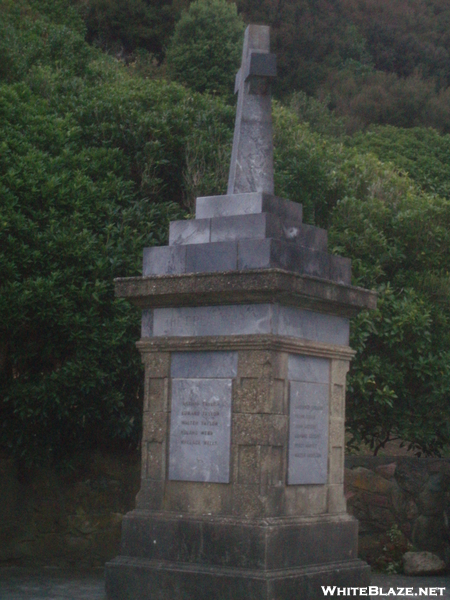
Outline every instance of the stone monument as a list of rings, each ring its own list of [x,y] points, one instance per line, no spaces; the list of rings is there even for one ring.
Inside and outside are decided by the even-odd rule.
[[[146,368],[142,449],[142,482],[135,509],[123,519],[121,555],[105,566],[108,600],[310,600],[324,597],[320,585],[361,586],[369,583],[369,567],[357,558],[357,521],[347,514],[343,491],[345,378],[353,352],[349,347],[349,317],[376,305],[375,293],[350,286],[350,260],[327,254],[327,232],[302,223],[302,206],[274,196],[270,82],[276,74],[276,60],[269,50],[269,27],[251,25],[246,29],[242,65],[236,79],[238,105],[227,196],[197,198],[195,219],[170,223],[169,246],[148,248],[144,252],[143,277],[116,280],[116,292],[142,309],[142,338],[137,344]]]

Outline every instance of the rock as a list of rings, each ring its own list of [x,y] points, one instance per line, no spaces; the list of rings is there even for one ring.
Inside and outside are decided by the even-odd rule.
[[[408,552],[403,555],[403,561],[404,571],[406,575],[432,575],[440,573],[445,570],[445,563],[440,557],[430,552],[425,551],[421,552]]]
[[[419,513],[416,503],[413,500],[409,500],[406,505],[405,511],[406,517],[409,520],[413,520],[418,517]]]
[[[376,494],[388,494],[392,486],[391,482],[390,482],[383,477],[363,467],[358,467],[351,470],[346,470],[345,474],[347,486],[361,490],[367,491]]]
[[[426,463],[416,459],[412,460],[404,460],[400,461],[396,468],[395,477],[400,487],[406,492],[410,494],[415,495],[420,492],[426,483],[428,478],[428,473]]]
[[[425,489],[419,494],[417,503],[421,514],[428,516],[439,515],[443,514],[444,508],[444,496],[443,492],[435,492],[425,487]]]
[[[394,476],[396,470],[397,464],[396,462],[385,465],[383,465],[379,466],[375,469],[376,473],[387,479],[392,479]]]
[[[420,515],[414,522],[412,533],[412,542],[418,549],[431,551],[442,550],[444,545],[446,530],[443,515],[430,516]]]

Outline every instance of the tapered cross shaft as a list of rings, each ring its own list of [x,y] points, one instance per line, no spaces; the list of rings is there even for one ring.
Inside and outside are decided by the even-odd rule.
[[[276,76],[276,56],[270,53],[270,28],[266,26],[248,25],[245,35],[241,67],[236,76],[235,93],[238,92],[238,100],[232,154],[228,184],[228,194],[236,194],[256,192],[274,194],[273,171],[273,139],[270,90],[270,80]]]

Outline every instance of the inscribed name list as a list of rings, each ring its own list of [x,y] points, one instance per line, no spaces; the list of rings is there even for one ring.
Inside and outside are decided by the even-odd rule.
[[[319,383],[291,381],[290,386],[290,412],[288,481],[289,485],[312,484],[325,484],[327,480],[328,434],[328,385]]]
[[[232,379],[208,379],[172,379],[172,402],[169,453],[169,479],[187,481],[229,483],[232,386]]]

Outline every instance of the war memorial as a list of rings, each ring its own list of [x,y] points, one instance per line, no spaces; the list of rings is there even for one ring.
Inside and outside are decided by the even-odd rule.
[[[251,25],[246,30],[241,69],[236,76],[237,111],[227,195],[197,198],[195,219],[170,223],[169,246],[147,248],[144,252],[143,276],[116,280],[116,293],[142,309],[142,335],[137,345],[146,369],[142,447],[142,479],[135,509],[123,519],[121,554],[105,567],[108,600],[310,600],[324,598],[320,585],[367,586],[371,569],[357,557],[357,521],[347,514],[343,491],[345,394],[346,376],[353,353],[349,345],[349,317],[376,305],[375,293],[351,286],[351,260],[327,254],[327,232],[302,222],[302,206],[274,196],[270,82],[276,75],[276,60],[269,48],[269,27]]]

